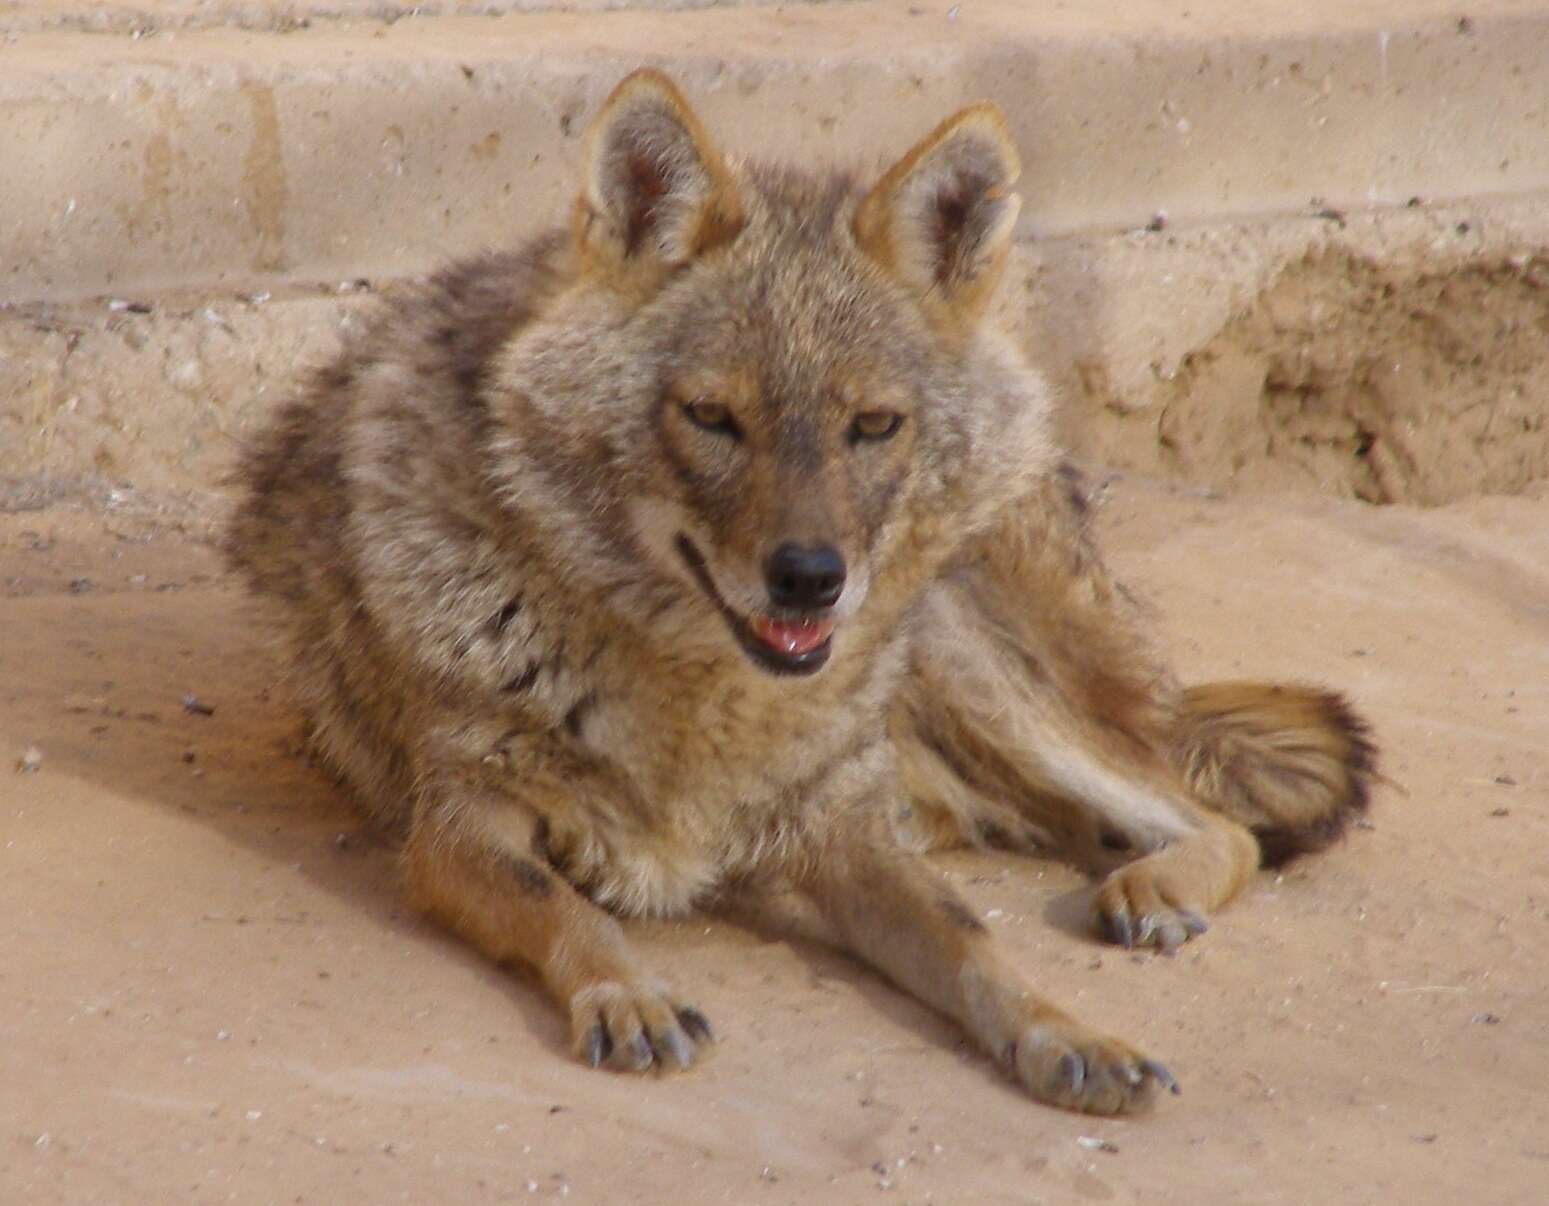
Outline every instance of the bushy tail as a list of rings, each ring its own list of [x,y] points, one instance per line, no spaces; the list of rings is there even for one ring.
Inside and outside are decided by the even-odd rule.
[[[1376,749],[1368,737],[1368,728],[1339,693],[1310,687],[1244,682],[1220,682],[1185,690],[1177,714],[1175,758],[1178,769],[1203,803],[1249,827],[1259,839],[1264,866],[1280,866],[1299,855],[1325,848],[1340,836],[1350,819],[1365,810],[1370,780],[1375,776]]]

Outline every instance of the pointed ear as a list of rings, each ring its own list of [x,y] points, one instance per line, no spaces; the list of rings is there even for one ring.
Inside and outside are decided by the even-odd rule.
[[[1001,276],[1010,248],[1013,227],[1020,208],[1020,197],[1011,190],[1020,173],[1020,162],[999,109],[983,102],[951,116],[887,172],[860,203],[852,226],[857,243],[876,261],[921,295],[922,304],[965,322],[975,321],[983,312]]]
[[[742,208],[730,171],[677,87],[662,72],[644,68],[626,77],[609,97],[588,131],[584,154],[584,179],[574,218],[574,236],[586,262],[606,272],[675,268],[733,237],[743,224]]]

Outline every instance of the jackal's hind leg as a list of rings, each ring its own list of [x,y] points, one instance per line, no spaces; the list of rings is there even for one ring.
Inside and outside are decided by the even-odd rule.
[[[983,647],[974,656],[960,644],[950,680],[966,690],[951,693],[934,675],[917,679],[921,689],[900,712],[908,721],[895,739],[907,788],[914,796],[906,834],[928,836],[927,848],[941,848],[951,834],[978,844],[1039,848],[1105,875],[1093,900],[1097,922],[1106,938],[1126,946],[1155,946],[1168,952],[1207,929],[1206,916],[1234,897],[1258,865],[1259,848],[1248,828],[1197,803],[1166,759],[1147,749],[1118,750],[1111,734],[1067,709],[1036,680],[1014,673]],[[968,702],[1012,696],[1009,706],[983,709]],[[991,676],[970,686],[967,669]]]
[[[1250,831],[1227,819],[1204,814],[1198,827],[1110,871],[1099,885],[1093,901],[1094,915],[1105,938],[1124,947],[1154,947],[1167,954],[1208,929],[1207,915],[1236,896],[1258,865],[1258,846]]]
[[[1085,532],[1083,518],[1068,477],[1056,476],[970,548],[922,601],[922,633],[894,718],[895,742],[923,832],[941,834],[952,824],[971,842],[1004,832],[1096,870],[1113,868],[1095,896],[1098,921],[1110,939],[1171,949],[1204,929],[1204,915],[1231,899],[1259,863],[1258,844],[1240,822],[1210,810],[1193,794],[1171,758],[1181,692],[1143,640],[1128,597],[1107,574]]]
[[[964,553],[926,599],[923,630],[939,639],[921,640],[894,718],[895,741],[915,804],[914,828],[940,846],[951,832],[972,841],[1005,832],[1096,868],[1131,859],[1110,872],[1096,894],[1097,921],[1113,941],[1173,947],[1204,929],[1204,914],[1231,899],[1262,861],[1273,865],[1328,844],[1364,805],[1376,757],[1364,723],[1340,696],[1318,688],[1223,682],[1181,690],[1149,648],[1129,597],[1109,576],[1088,536],[1079,482],[1061,470]]]

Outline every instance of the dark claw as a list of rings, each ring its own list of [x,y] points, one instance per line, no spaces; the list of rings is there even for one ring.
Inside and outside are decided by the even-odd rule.
[[[590,1067],[597,1068],[608,1058],[612,1051],[612,1039],[602,1024],[598,1022],[584,1036],[581,1044],[583,1057]]]
[[[628,1051],[630,1057],[629,1066],[636,1070],[642,1070],[650,1066],[653,1061],[654,1057],[651,1043],[644,1034],[637,1034],[629,1044]]]
[[[682,1007],[675,1011],[678,1020],[684,1031],[696,1041],[714,1042],[715,1038],[712,1027],[703,1014],[693,1007]]]
[[[1057,1071],[1060,1081],[1065,1084],[1072,1095],[1079,1096],[1083,1089],[1086,1077],[1085,1061],[1079,1054],[1067,1053],[1060,1058]]]
[[[1126,948],[1131,948],[1134,943],[1134,936],[1129,916],[1126,912],[1121,911],[1110,915],[1105,914],[1103,920],[1105,933],[1109,941]]]
[[[1191,911],[1183,911],[1178,914],[1180,920],[1191,935],[1201,935],[1208,931],[1209,927],[1208,921],[1198,914]]]
[[[1140,1065],[1140,1069],[1143,1074],[1148,1075],[1160,1085],[1174,1095],[1181,1095],[1181,1088],[1176,1080],[1167,1068],[1157,1061],[1147,1060]]]
[[[652,1044],[659,1062],[665,1065],[670,1061],[680,1069],[689,1067],[693,1059],[693,1046],[683,1031],[676,1027],[671,1027],[652,1037]]]

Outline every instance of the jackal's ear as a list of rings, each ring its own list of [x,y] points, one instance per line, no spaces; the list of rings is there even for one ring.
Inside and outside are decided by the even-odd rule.
[[[945,121],[887,172],[863,199],[853,220],[853,236],[869,255],[919,293],[923,304],[968,322],[982,314],[1004,269],[1021,200],[1011,189],[1020,174],[1020,162],[999,109],[983,102],[963,110]]]
[[[605,271],[676,267],[728,240],[743,226],[742,208],[731,173],[675,84],[658,70],[641,69],[626,77],[613,91],[587,133],[583,186],[575,211],[574,235],[587,261]]]

